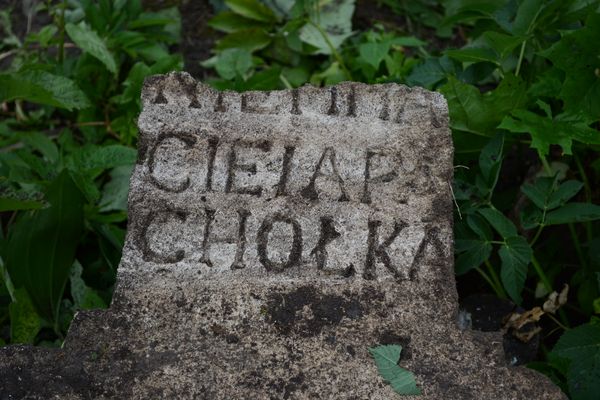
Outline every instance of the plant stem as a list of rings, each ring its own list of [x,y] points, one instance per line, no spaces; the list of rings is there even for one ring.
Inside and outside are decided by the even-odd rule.
[[[532,265],[533,265],[536,272],[541,281],[544,285],[548,293],[552,293],[553,289],[551,284],[549,280],[538,261],[535,256],[536,255],[532,254],[531,261]]]
[[[502,297],[502,293],[498,291],[498,289],[495,284],[492,280],[481,268],[477,267],[476,268],[477,272],[484,278],[496,293],[496,294],[498,297]]]
[[[522,43],[521,47],[518,61],[515,72],[515,76],[519,76],[520,71],[524,56],[527,40],[526,40]]]
[[[507,295],[499,278],[495,270],[489,261],[490,260],[485,260],[485,264],[491,277],[491,278],[494,282],[495,290],[499,298],[507,298]]]
[[[562,323],[555,317],[549,313],[546,313],[546,317],[547,316],[552,320],[561,328],[566,331],[567,330],[571,329],[570,328],[566,326]]]
[[[576,152],[574,152],[573,155],[578,171],[584,184],[585,196],[587,204],[592,202],[592,193],[590,183],[584,168]],[[585,224],[588,242],[593,239],[592,224],[588,220]]]
[[[573,223],[568,223],[569,229],[574,246],[582,268],[586,271],[587,271],[587,263],[582,251],[581,246],[575,227]]]
[[[322,27],[315,23],[309,19],[308,22],[316,28],[322,36],[333,55],[336,60],[344,72],[348,80],[353,80],[350,72],[347,68],[341,56],[331,42],[328,35],[322,28]]]

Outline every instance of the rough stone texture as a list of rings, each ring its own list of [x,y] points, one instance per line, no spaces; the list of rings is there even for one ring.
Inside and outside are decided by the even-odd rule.
[[[0,350],[0,398],[76,398],[319,399],[396,399],[392,389],[382,381],[368,352],[369,345],[400,343],[404,348],[400,365],[414,372],[425,399],[560,399],[565,397],[548,380],[533,371],[505,366],[500,334],[458,330],[456,323],[458,304],[453,273],[451,180],[452,176],[452,147],[445,99],[439,94],[392,84],[371,86],[348,83],[325,89],[309,87],[281,92],[218,93],[183,73],[148,78],[141,98],[139,158],[129,189],[130,223],[113,302],[109,310],[78,313],[62,350],[10,347]]]

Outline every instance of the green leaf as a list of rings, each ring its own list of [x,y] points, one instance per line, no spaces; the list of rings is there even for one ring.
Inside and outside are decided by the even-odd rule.
[[[279,89],[281,82],[280,77],[281,73],[281,69],[276,67],[272,67],[256,73],[250,78],[242,85],[244,90],[270,90]]]
[[[521,295],[525,282],[527,274],[528,265],[531,259],[533,252],[526,239],[520,236],[505,238],[505,244],[502,245],[498,253],[502,261],[501,270],[501,279],[504,287],[509,295],[515,303],[520,304],[522,300]]]
[[[585,119],[580,115],[562,114],[553,119],[548,116],[541,116],[532,112],[524,110],[516,110],[512,112],[512,117],[508,116],[504,118],[498,128],[505,129],[511,132],[520,133],[529,133],[532,138],[531,147],[537,149],[541,156],[546,156],[549,152],[550,145],[555,144],[561,146],[565,154],[572,154],[571,148],[573,139],[588,144],[600,144],[600,135],[597,130],[588,126],[591,122]]]
[[[447,56],[445,56],[438,58],[429,58],[425,60],[425,62],[417,65],[413,68],[410,74],[407,78],[407,83],[412,86],[422,86],[428,88],[433,88],[433,86],[441,81],[454,72],[454,66]]]
[[[540,54],[552,61],[555,66],[565,72],[565,80],[559,95],[565,102],[565,109],[574,114],[584,111],[592,121],[600,120],[600,77],[597,72],[600,67],[600,60],[598,46],[598,39],[600,35],[600,14],[592,11],[587,19],[584,27],[573,32],[564,34],[560,41]]]
[[[575,400],[591,400],[596,399],[600,389],[600,325],[588,323],[566,331],[561,337],[553,349],[552,354],[570,361],[567,374],[570,394],[571,398]]]
[[[555,178],[542,177],[537,179],[534,184],[525,184],[521,187],[521,191],[539,208],[543,210],[548,208],[548,201],[551,194],[554,189],[555,182]]]
[[[275,22],[277,19],[272,10],[257,0],[225,0],[225,4],[235,13],[242,16],[253,20],[265,22]]]
[[[35,339],[41,328],[41,322],[28,295],[26,290],[24,288],[20,288],[14,291],[15,300],[9,305],[9,311],[11,323],[10,329],[11,339],[11,343],[18,344],[33,344]]]
[[[119,145],[112,145],[100,146],[88,145],[80,150],[80,152],[72,155],[76,162],[75,170],[104,170],[125,165],[130,166],[135,163],[137,156],[136,150],[130,147]]]
[[[65,28],[70,38],[85,52],[102,62],[110,72],[115,73],[117,72],[117,66],[114,58],[108,49],[104,41],[99,37],[97,33],[84,23],[82,23],[75,25],[71,23],[66,24]]]
[[[490,192],[492,192],[497,182],[502,162],[502,156],[504,140],[504,136],[498,133],[481,151],[479,161],[480,170],[485,182],[486,186]]]
[[[505,239],[510,237],[514,237],[518,235],[517,230],[514,224],[498,210],[490,208],[479,209],[478,211],[498,232]]]
[[[376,69],[378,69],[381,62],[389,51],[390,45],[389,43],[364,43],[359,46],[359,54],[363,61],[372,66]]]
[[[262,49],[269,45],[272,39],[263,29],[248,29],[235,32],[227,35],[218,41],[216,48],[217,50],[234,49],[241,49],[251,52]]]
[[[231,33],[246,29],[259,28],[263,28],[267,25],[262,22],[246,18],[233,12],[221,12],[211,19],[208,23],[209,26],[219,31],[227,33]]]
[[[487,31],[483,33],[482,38],[483,42],[496,52],[498,56],[498,60],[501,61],[508,57],[513,50],[523,42],[525,38],[517,36],[507,35],[499,32],[493,31]]]
[[[222,78],[230,80],[235,78],[236,76],[244,78],[253,65],[252,56],[249,50],[238,48],[230,48],[221,52],[218,56],[215,68],[217,72]]]
[[[492,49],[484,47],[465,47],[458,50],[447,50],[445,53],[446,55],[459,61],[468,63],[487,62],[498,64],[498,56]]]
[[[492,91],[483,94],[474,86],[461,82],[453,77],[448,77],[448,83],[439,89],[448,101],[451,124],[452,128],[491,137],[503,117],[512,111],[525,105],[527,101],[526,86],[521,79],[512,75],[506,75],[498,87]]]
[[[4,197],[0,197],[0,212],[10,211],[39,209],[43,207],[44,203],[39,201],[31,200],[25,200],[14,198]]]
[[[86,309],[91,309],[106,308],[106,304],[98,294],[94,290],[87,286],[82,278],[83,269],[80,263],[75,259],[70,275],[70,287],[71,293],[74,303],[75,309],[79,310]]]
[[[369,352],[374,359],[380,374],[386,382],[390,384],[396,393],[403,395],[420,395],[421,391],[416,385],[415,378],[412,373],[398,366],[398,363],[402,349],[401,345],[380,345],[380,346],[369,348]]]
[[[21,99],[35,103],[45,104],[70,110],[74,109],[81,109],[91,106],[86,96],[72,80],[40,70],[28,70],[9,74],[0,74],[0,103],[17,99]]]
[[[556,225],[569,223],[594,221],[600,219],[600,206],[589,203],[574,203],[569,203],[555,210],[549,212],[546,216],[545,225]]]
[[[53,163],[58,161],[59,155],[58,148],[51,139],[47,135],[40,132],[27,132],[19,135],[19,138],[34,149],[39,151],[49,162]]]
[[[578,193],[584,186],[582,182],[577,181],[573,180],[570,180],[563,183],[559,186],[557,190],[552,193],[549,198],[547,208],[552,209],[564,204]]]
[[[466,251],[461,253],[457,259],[455,267],[455,271],[457,275],[461,275],[479,266],[491,256],[492,246],[489,242],[477,239],[467,240],[460,240],[456,239],[456,252],[459,248]]]
[[[133,170],[133,166],[121,166],[113,169],[110,174],[111,180],[105,184],[102,193],[102,197],[99,206],[99,211],[103,212],[110,211],[127,211],[127,199],[129,188],[129,181]]]
[[[24,287],[30,295],[32,301],[40,315],[49,321],[55,321],[65,285],[69,276],[69,271],[74,259],[75,250],[83,232],[83,197],[65,169],[50,185],[46,193],[46,200],[51,204],[48,208],[34,211],[21,217],[12,227],[8,236],[7,245],[4,249],[7,269],[16,288]]]
[[[352,18],[354,11],[354,0],[340,0],[333,2],[318,2],[310,14],[309,18],[310,22],[305,25],[300,32],[300,39],[304,42],[316,48],[315,53],[328,55],[332,54],[334,49],[338,49],[347,38],[352,35]]]

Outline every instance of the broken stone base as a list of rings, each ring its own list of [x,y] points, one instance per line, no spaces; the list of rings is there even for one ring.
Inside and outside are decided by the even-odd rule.
[[[367,349],[378,344],[401,344],[404,348],[400,365],[414,373],[425,399],[564,399],[564,395],[541,375],[524,367],[506,367],[500,334],[458,330],[447,313],[456,299],[438,299],[440,307],[434,311],[425,304],[411,304],[411,312],[406,311],[407,300],[402,298],[402,287],[366,284],[350,288],[307,282],[298,287],[293,281],[272,286],[261,282],[200,284],[180,283],[160,286],[160,290],[130,292],[128,305],[116,298],[110,310],[78,313],[64,349],[56,350],[15,346],[0,350],[1,399],[105,399],[191,398],[212,400],[221,399],[356,399],[385,400],[399,398],[380,377]]]

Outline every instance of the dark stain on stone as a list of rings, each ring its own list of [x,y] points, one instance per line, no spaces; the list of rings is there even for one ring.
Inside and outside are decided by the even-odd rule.
[[[292,394],[293,393],[299,390],[304,390],[307,386],[303,384],[305,379],[304,373],[300,372],[297,375],[289,379],[288,383],[285,385],[284,390],[283,399],[289,399]]]
[[[318,293],[313,287],[303,286],[291,292],[285,293],[277,293],[270,295],[267,304],[264,309],[267,315],[267,321],[272,324],[283,334],[295,333],[305,336],[314,336],[320,333],[325,326],[338,325],[344,317],[352,319],[360,318],[363,314],[363,308],[357,299],[336,295]],[[310,317],[302,315],[302,311],[305,306],[309,307],[312,313]]]
[[[240,338],[236,335],[234,334],[227,334],[225,337],[226,342],[229,344],[236,344],[240,342]]]
[[[346,351],[350,356],[355,357],[356,353],[356,352],[353,346],[351,345],[347,345],[346,347]]]

